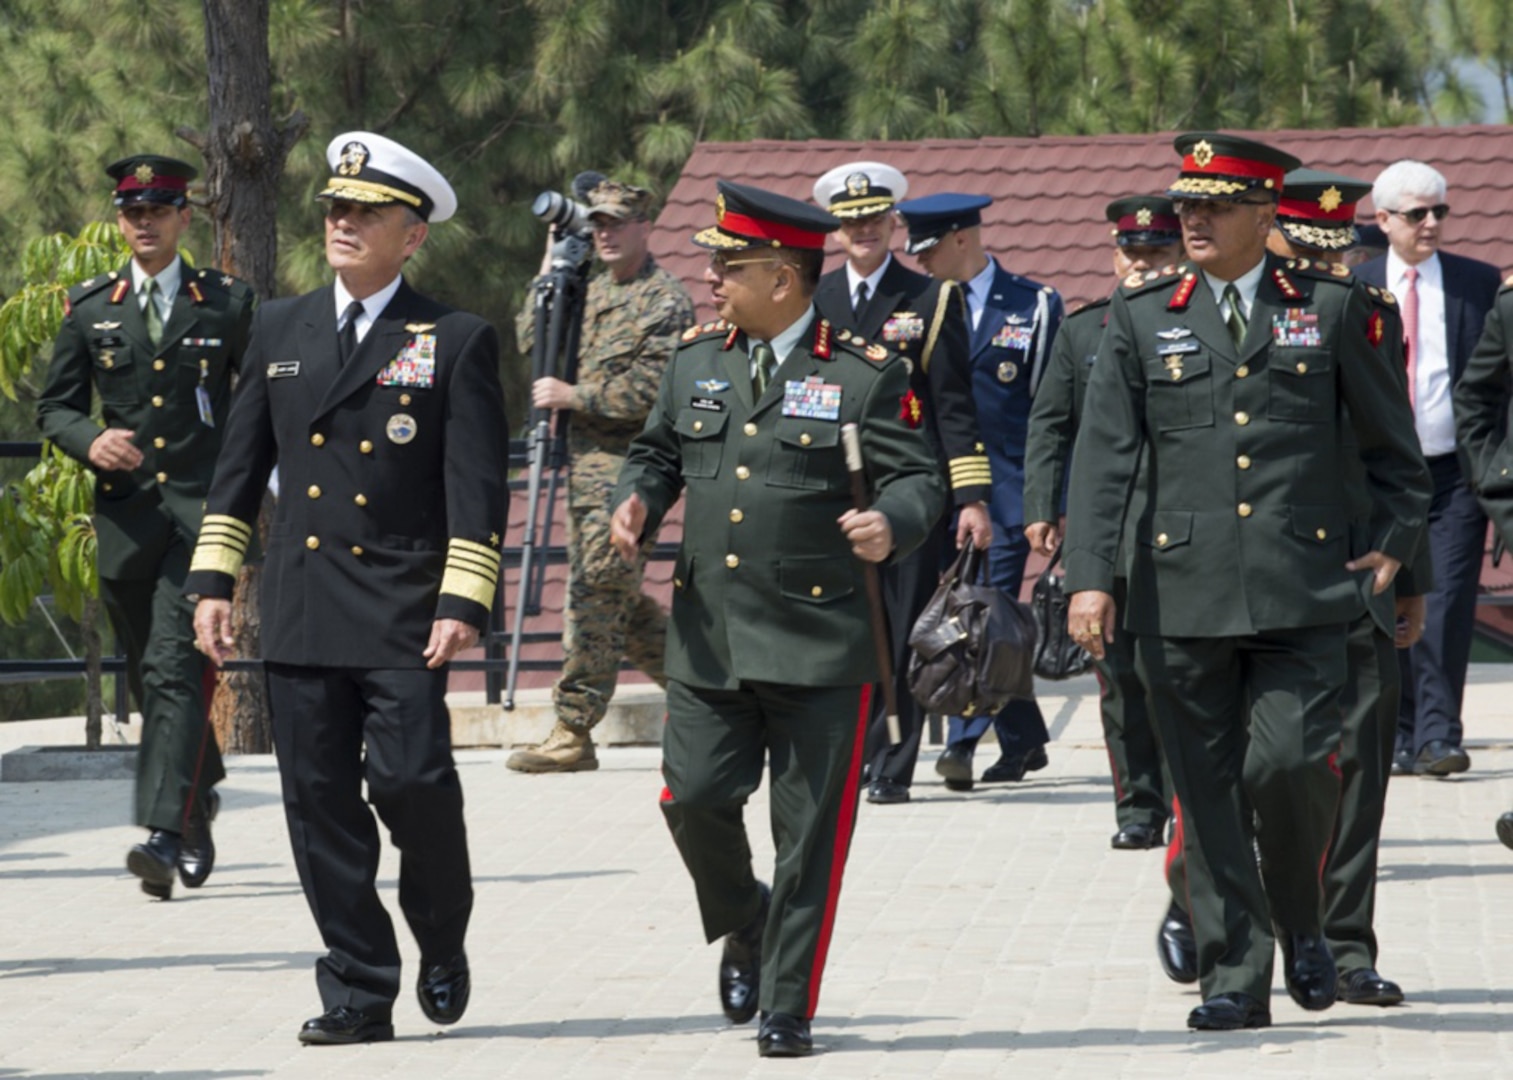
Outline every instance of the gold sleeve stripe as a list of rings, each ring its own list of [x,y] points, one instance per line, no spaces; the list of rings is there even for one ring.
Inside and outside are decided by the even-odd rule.
[[[196,546],[192,556],[190,572],[208,571],[221,573],[234,577],[238,572],[243,561],[244,551],[217,542],[201,540]]]
[[[450,568],[455,568],[461,570],[468,570],[481,576],[497,580],[499,572],[498,564],[480,560],[469,554],[454,552],[447,557],[446,565]]]
[[[458,538],[452,538],[449,543],[450,553],[467,552],[489,560],[496,566],[501,562],[501,554],[496,550],[485,545]]]
[[[952,490],[972,487],[987,486],[991,486],[991,478],[985,474],[979,478],[977,477],[971,477],[957,478],[953,479],[951,484]]]
[[[223,529],[230,533],[239,534],[246,538],[250,538],[252,531],[251,524],[227,515],[213,514],[206,514],[202,522],[202,529],[214,528]]]
[[[974,474],[990,472],[990,463],[988,458],[984,456],[953,458],[949,463],[950,472],[954,480],[958,475],[970,473]]]
[[[460,597],[477,603],[486,609],[491,608],[497,585],[493,580],[473,572],[449,565],[444,574],[441,585],[441,593]]]
[[[199,542],[207,544],[218,544],[245,554],[248,544],[248,539],[242,536],[227,533],[215,528],[206,529],[202,528],[199,537]]]

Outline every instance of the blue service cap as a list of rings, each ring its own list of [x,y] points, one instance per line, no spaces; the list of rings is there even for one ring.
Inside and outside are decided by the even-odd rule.
[[[950,232],[981,225],[981,210],[994,202],[990,196],[953,193],[941,193],[897,203],[894,208],[905,220],[909,232],[904,251],[911,255],[930,249]]]

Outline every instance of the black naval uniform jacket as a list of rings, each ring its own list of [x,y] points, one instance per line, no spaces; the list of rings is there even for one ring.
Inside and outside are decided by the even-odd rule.
[[[1224,637],[1352,621],[1366,612],[1359,577],[1344,562],[1375,549],[1407,564],[1418,548],[1432,489],[1420,454],[1389,317],[1349,271],[1268,255],[1242,346],[1236,349],[1209,287],[1196,267],[1181,265],[1172,272],[1130,276],[1112,299],[1109,323],[1093,370],[1072,464],[1066,563],[1068,589],[1112,592],[1125,513],[1143,449],[1148,450],[1147,501],[1125,538],[1133,537],[1124,627],[1137,633],[1176,637]],[[1358,481],[1362,464],[1371,501],[1369,522],[1354,521],[1347,486]]]
[[[145,461],[136,469],[96,475],[95,516],[100,576],[109,579],[131,580],[157,576],[161,554],[175,530],[188,545],[194,544],[230,409],[232,374],[241,368],[256,300],[250,287],[231,276],[181,265],[181,283],[157,346],[152,345],[129,265],[72,288],[37,412],[42,434],[70,456],[87,464],[89,448],[102,430],[91,414],[91,391],[98,392],[105,427],[131,430]],[[200,414],[199,387],[209,408],[208,424]]]
[[[1509,440],[1509,417],[1513,410],[1513,349],[1509,327],[1513,320],[1513,277],[1506,279],[1486,319],[1483,333],[1452,392],[1458,440],[1465,467],[1482,508],[1506,545],[1513,537],[1513,444]]]
[[[672,358],[645,430],[632,442],[613,505],[637,493],[647,506],[646,535],[654,532],[681,492],[686,492],[685,529],[675,568],[666,662],[667,677],[694,687],[735,690],[743,680],[801,686],[859,686],[880,679],[871,640],[863,564],[854,554],[836,520],[853,505],[839,429],[850,421],[859,427],[871,507],[887,515],[898,558],[918,546],[943,513],[945,492],[936,461],[924,439],[899,416],[908,385],[904,366],[881,345],[866,346],[816,315],[810,329],[778,368],[761,398],[753,403],[749,355],[744,334],[722,322],[690,329]]]
[[[185,591],[197,597],[229,598],[270,472],[278,466],[279,493],[268,542],[262,596],[263,658],[287,664],[373,669],[422,667],[433,620],[453,617],[483,630],[498,584],[501,540],[506,520],[507,425],[498,373],[498,337],[489,322],[425,298],[403,282],[344,367],[340,364],[332,287],[262,305],[254,323],[246,374],[240,382]]]
[[[972,392],[972,368],[967,306],[959,283],[939,281],[907,269],[891,256],[876,289],[859,313],[853,310],[846,267],[824,274],[813,299],[818,312],[837,329],[846,329],[866,341],[874,341],[897,353],[907,368],[912,399],[905,400],[911,425],[922,428],[947,477],[953,507],[988,500],[991,494],[990,463],[979,431],[977,411]]]

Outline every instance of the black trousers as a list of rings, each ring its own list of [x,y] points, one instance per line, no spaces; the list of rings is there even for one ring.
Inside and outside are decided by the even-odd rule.
[[[296,666],[269,662],[266,666],[276,748],[289,833],[300,881],[329,954],[316,962],[317,982],[324,1008],[345,1005],[386,1017],[400,987],[400,957],[393,927],[375,887],[381,847],[379,830],[361,789],[401,853],[398,901],[425,961],[446,961],[462,950],[473,898],[460,783],[452,757],[445,670],[405,669],[369,670]]]

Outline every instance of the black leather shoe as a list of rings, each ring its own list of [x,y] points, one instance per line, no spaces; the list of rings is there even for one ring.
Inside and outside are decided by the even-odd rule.
[[[389,1016],[374,1016],[345,1005],[340,1005],[327,1010],[324,1014],[306,1021],[299,1032],[299,1041],[308,1045],[344,1045],[393,1040],[394,1030]]]
[[[1234,992],[1216,995],[1189,1013],[1188,1027],[1197,1030],[1234,1030],[1267,1027],[1271,1025],[1270,1013],[1262,1003],[1243,993]]]
[[[1444,740],[1432,740],[1422,748],[1413,763],[1413,770],[1416,775],[1425,775],[1441,777],[1466,771],[1470,765],[1469,755],[1462,748]]]
[[[1338,1000],[1349,1004],[1387,1006],[1399,1004],[1404,1000],[1404,993],[1397,984],[1380,976],[1375,970],[1368,968],[1359,968],[1341,972],[1339,976],[1337,994]]]
[[[725,935],[718,975],[718,987],[722,1011],[733,1024],[745,1024],[757,1014],[761,961],[761,947],[771,899],[770,889],[765,883],[757,882],[761,893],[761,903],[757,915],[746,927]]]
[[[1160,826],[1141,823],[1135,823],[1123,827],[1111,837],[1110,848],[1122,850],[1145,850],[1162,846],[1162,830]]]
[[[1394,752],[1391,768],[1391,775],[1398,776],[1409,776],[1414,774],[1414,757],[1410,749],[1401,748]]]
[[[886,779],[877,779],[868,788],[867,799],[869,803],[885,805],[906,803],[910,802],[910,791],[908,786]]]
[[[964,746],[948,746],[940,752],[935,764],[935,771],[944,779],[946,788],[953,791],[970,791],[973,787],[973,748]]]
[[[1500,816],[1496,823],[1496,833],[1501,842],[1507,847],[1513,850],[1513,811],[1509,811]]]
[[[1023,780],[1027,773],[1044,769],[1048,764],[1048,756],[1043,746],[1031,750],[1021,757],[1011,758],[1004,755],[984,772],[981,779],[984,783],[1003,782],[1018,782]]]
[[[1336,966],[1324,938],[1320,935],[1290,934],[1278,929],[1276,935],[1282,947],[1284,978],[1289,994],[1301,1008],[1311,1011],[1323,1011],[1335,1004],[1338,982]]]
[[[216,851],[209,824],[217,817],[220,804],[220,794],[211,788],[198,798],[189,818],[189,828],[182,840],[177,865],[179,879],[186,888],[199,888],[207,880],[214,866]]]
[[[1157,951],[1162,970],[1169,979],[1180,984],[1190,984],[1198,981],[1198,959],[1196,943],[1189,915],[1173,900],[1158,929]]]
[[[434,1023],[445,1025],[456,1023],[466,1011],[470,995],[470,971],[466,955],[460,952],[444,963],[435,963],[422,960],[417,985],[417,994],[423,1014]]]
[[[142,891],[153,897],[166,900],[171,898],[175,869],[180,854],[180,839],[178,835],[165,830],[153,829],[145,842],[134,845],[127,854],[126,865],[128,871],[140,879]]]
[[[758,1052],[761,1057],[803,1057],[812,1053],[813,1045],[810,1022],[806,1019],[784,1013],[767,1013],[763,1012],[758,1037]]]

